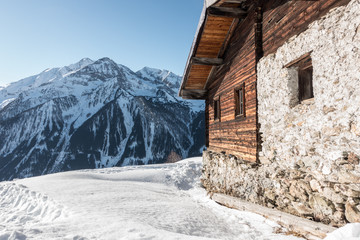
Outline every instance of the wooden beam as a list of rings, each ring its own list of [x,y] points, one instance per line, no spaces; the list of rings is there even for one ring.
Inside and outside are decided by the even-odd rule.
[[[241,199],[226,195],[217,193],[214,193],[211,198],[215,201],[230,208],[237,209],[241,211],[247,211],[255,213],[263,216],[267,219],[274,221],[283,226],[294,232],[299,233],[308,239],[317,239],[326,237],[326,234],[336,230],[336,228],[317,222],[313,221],[293,215],[274,209],[269,208],[242,200]]]
[[[205,65],[218,66],[223,64],[223,59],[219,58],[206,58],[194,57],[191,59],[191,63],[195,65]]]
[[[213,5],[214,6],[222,6],[224,4],[229,4],[227,3],[234,4],[240,4],[249,0],[220,0]]]
[[[242,19],[246,17],[247,16],[247,12],[243,10],[238,8],[222,7],[209,7],[207,10],[208,15],[211,16],[218,16],[236,18],[240,18]]]
[[[213,67],[211,70],[211,71],[204,85],[204,89],[207,89],[208,87],[208,85],[211,81],[213,77],[214,72],[218,69],[217,67]]]
[[[312,51],[311,51],[307,53],[294,60],[290,62],[285,65],[284,64],[284,68],[288,68],[296,65],[303,60],[310,57],[312,53]]]
[[[233,21],[230,27],[226,37],[222,46],[219,52],[219,55],[218,55],[221,59],[224,56],[225,52],[227,49],[230,42],[230,38],[231,38],[235,30],[235,29],[239,22],[239,19],[233,19]]]
[[[185,99],[205,99],[206,95],[207,95],[207,91],[206,90],[196,89],[192,90],[188,90],[182,89],[180,93],[180,96]]]
[[[246,0],[226,0],[223,2],[228,3],[242,3],[248,1]]]

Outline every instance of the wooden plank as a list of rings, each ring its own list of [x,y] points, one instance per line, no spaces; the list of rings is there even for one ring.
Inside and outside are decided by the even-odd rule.
[[[239,19],[234,19],[230,27],[226,37],[225,38],[222,48],[220,49],[219,56],[222,57],[223,57],[223,56],[225,52],[228,47],[230,40],[234,33],[235,29],[239,22]]]
[[[310,23],[318,19],[328,13],[330,9],[348,4],[351,0],[329,0],[307,1],[290,1],[282,3],[276,3],[278,2],[273,0],[265,4],[264,19],[263,24],[264,36],[263,34],[264,55],[266,56],[274,52],[290,38],[293,36],[305,31]]]
[[[207,95],[207,91],[205,90],[191,90],[183,89],[185,90],[181,90],[181,96],[183,96],[183,98],[190,99],[205,99],[206,95]]]
[[[312,51],[310,52],[305,54],[300,57],[299,58],[292,61],[285,65],[284,68],[288,68],[298,64],[298,63],[307,58],[310,57],[310,56],[312,52]]]
[[[242,211],[247,211],[255,213],[261,215],[270,220],[274,221],[292,231],[299,233],[307,239],[314,239],[325,238],[327,233],[333,232],[336,228],[317,222],[308,220],[288,213],[282,212],[278,210],[269,208],[256,204],[245,201],[231,196],[218,193],[214,193],[211,198],[215,201],[230,208],[236,209]]]
[[[219,16],[226,17],[243,19],[247,16],[247,12],[239,8],[221,7],[216,7],[212,6],[207,9],[207,14],[210,16]]]
[[[223,63],[223,59],[219,58],[205,58],[193,57],[191,60],[192,64],[197,65],[208,65],[215,66],[222,65]]]
[[[248,1],[246,0],[226,0],[223,2],[228,3],[238,3],[238,4]]]

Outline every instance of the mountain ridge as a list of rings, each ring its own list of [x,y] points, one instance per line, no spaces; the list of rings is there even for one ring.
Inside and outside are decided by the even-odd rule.
[[[0,90],[0,175],[2,180],[40,175],[48,173],[85,168],[93,168],[165,162],[174,157],[179,159],[199,155],[204,145],[204,121],[203,102],[186,102],[177,96],[177,91],[181,78],[167,70],[154,69],[146,67],[136,72],[107,58],[97,60],[83,59],[66,67],[48,69],[38,74],[11,84],[6,88]]]

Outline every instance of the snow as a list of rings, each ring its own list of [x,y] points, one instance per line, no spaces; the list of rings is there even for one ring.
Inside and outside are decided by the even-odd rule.
[[[192,158],[173,164],[151,165],[65,172],[37,177],[0,183],[0,239],[144,239],[270,239],[300,239],[293,236],[273,233],[281,227],[256,214],[234,210],[218,205],[207,196],[205,190],[200,187],[201,158]]]
[[[9,98],[11,99],[7,99],[1,102],[0,103],[0,110],[7,106],[9,104],[13,101],[17,99],[15,98]]]
[[[328,234],[326,238],[323,240],[359,240],[360,238],[360,223],[353,223],[345,225],[345,226],[338,229],[333,232]]]
[[[10,84],[5,88],[0,89],[0,110],[13,101],[17,100],[21,102],[17,108],[13,110],[7,118],[11,117],[19,113],[41,105],[52,99],[72,96],[76,98],[78,109],[71,108],[63,109],[64,114],[69,116],[68,122],[76,121],[74,128],[80,125],[87,119],[94,114],[106,103],[114,99],[116,92],[112,89],[120,87],[129,94],[133,96],[143,96],[150,97],[159,102],[168,102],[181,103],[188,106],[195,112],[204,110],[204,101],[192,101],[187,102],[181,98],[175,96],[179,86],[180,77],[167,70],[162,70],[146,67],[136,73],[124,66],[116,63],[108,58],[103,58],[95,61],[85,58],[76,63],[59,68],[49,68],[37,75],[32,76]],[[96,73],[100,73],[99,77]],[[83,109],[87,109],[85,113]],[[7,148],[7,152],[11,150]]]
[[[0,87],[0,103],[4,101],[9,98],[18,97],[19,93],[29,92],[32,97],[36,97],[30,93],[39,91],[39,88],[53,82],[60,81],[65,77],[72,74],[93,63],[92,59],[85,58],[74,64],[60,68],[49,68],[45,70],[39,74],[22,79],[16,82],[11,83],[4,87]]]

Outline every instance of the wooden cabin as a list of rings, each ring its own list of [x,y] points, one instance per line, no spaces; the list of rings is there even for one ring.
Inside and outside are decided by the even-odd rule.
[[[207,0],[188,59],[179,93],[185,99],[201,99],[206,101],[206,143],[207,149],[204,153],[204,168],[203,185],[211,192],[227,194],[259,204],[334,225],[339,225],[360,220],[360,206],[357,200],[342,193],[336,201],[323,190],[329,188],[334,196],[342,191],[332,187],[339,184],[348,190],[351,183],[357,185],[350,190],[360,194],[360,171],[359,167],[360,143],[360,119],[356,116],[360,106],[355,88],[360,82],[359,53],[360,31],[359,0]],[[324,201],[329,211],[316,211],[318,201]],[[284,193],[291,192],[291,187],[302,189],[284,198]],[[339,179],[339,174],[351,174],[353,179]],[[347,166],[349,171],[336,168],[340,163]],[[272,178],[268,176],[278,171],[279,175]],[[331,188],[324,183],[331,181]],[[349,164],[349,155],[354,161]],[[277,181],[281,187],[275,186]],[[252,168],[251,174],[247,169]]]

